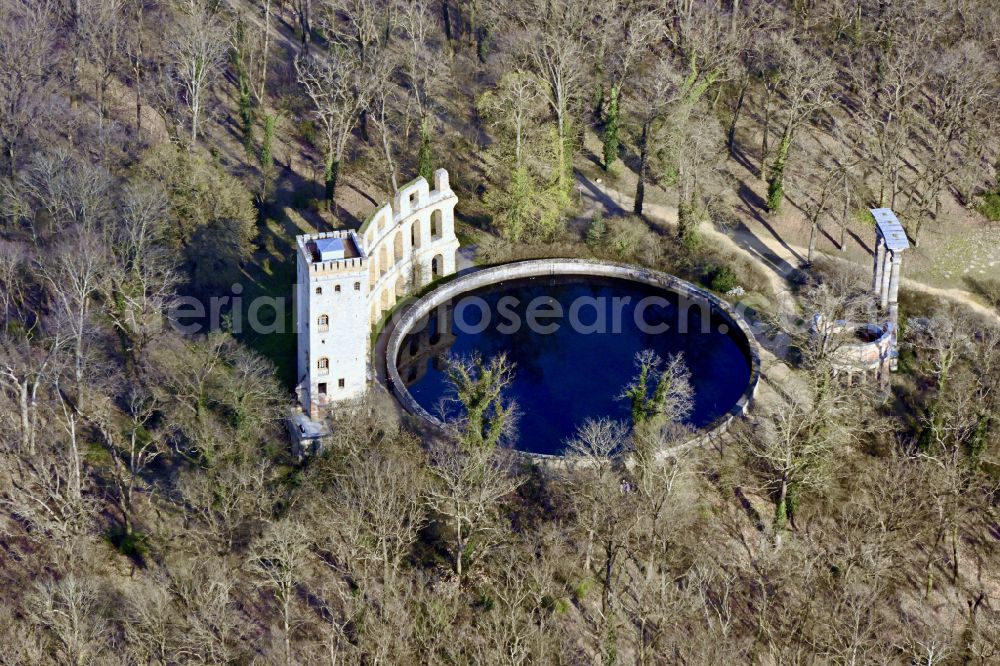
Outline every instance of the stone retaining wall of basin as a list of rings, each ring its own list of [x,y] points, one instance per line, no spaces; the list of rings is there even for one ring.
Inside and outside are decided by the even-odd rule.
[[[693,302],[705,302],[732,327],[740,330],[746,341],[746,350],[751,366],[751,375],[743,394],[732,408],[683,444],[660,452],[661,458],[673,455],[683,449],[704,444],[727,431],[735,419],[746,414],[756,394],[760,377],[760,357],[758,345],[749,327],[727,302],[707,291],[669,274],[639,267],[616,263],[567,258],[523,261],[477,270],[431,291],[406,311],[396,323],[386,349],[387,377],[390,389],[406,411],[422,419],[436,429],[442,429],[445,424],[424,409],[408,391],[399,373],[396,362],[404,339],[417,323],[439,306],[457,296],[484,287],[508,281],[536,277],[551,277],[576,275],[626,279],[671,291]],[[561,461],[563,457],[540,454],[524,453],[539,461]]]

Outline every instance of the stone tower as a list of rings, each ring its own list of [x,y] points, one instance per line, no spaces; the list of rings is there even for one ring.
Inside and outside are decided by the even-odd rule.
[[[398,300],[435,279],[455,272],[458,243],[454,227],[454,208],[458,200],[449,185],[448,172],[442,169],[435,171],[433,190],[422,176],[402,187],[394,194],[393,203],[381,206],[357,231],[347,230],[297,236],[296,322],[298,345],[297,395],[302,408],[312,418],[317,418],[324,406],[337,401],[362,397],[370,379],[370,333],[385,314],[394,307]]]

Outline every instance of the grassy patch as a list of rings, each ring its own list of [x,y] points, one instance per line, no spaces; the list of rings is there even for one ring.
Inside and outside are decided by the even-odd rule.
[[[126,534],[124,528],[120,526],[116,526],[106,534],[107,541],[121,554],[131,559],[138,565],[143,566],[149,553],[148,542],[146,535],[134,531],[130,534]]]
[[[979,207],[979,211],[983,216],[992,221],[1000,221],[1000,191],[989,194],[985,196],[982,203]]]

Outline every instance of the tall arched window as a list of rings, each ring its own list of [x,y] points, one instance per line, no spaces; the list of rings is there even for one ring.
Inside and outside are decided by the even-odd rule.
[[[329,328],[329,318],[326,314],[321,314],[317,320],[318,332],[328,332]]]
[[[431,241],[437,241],[443,239],[443,214],[440,208],[432,212],[430,220],[431,222]]]
[[[326,357],[318,359],[317,364],[317,370],[320,375],[324,375],[328,374],[329,370],[329,361]]]

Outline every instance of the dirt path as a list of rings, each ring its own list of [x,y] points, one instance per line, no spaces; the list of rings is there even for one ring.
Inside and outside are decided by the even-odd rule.
[[[699,232],[716,241],[724,248],[744,255],[757,263],[764,271],[783,311],[794,311],[795,307],[788,285],[788,278],[805,260],[807,249],[788,244],[776,237],[758,235],[745,227],[726,234],[713,227],[702,227]],[[634,199],[630,196],[577,174],[578,189],[584,199],[596,206],[602,206],[611,213],[626,213],[632,211]],[[901,283],[902,287],[959,302],[976,312],[1000,323],[1000,313],[977,300],[971,293],[964,290],[939,288],[903,276]],[[677,207],[659,204],[645,203],[643,208],[646,217],[672,225],[677,225]],[[826,257],[839,261],[851,261],[843,257],[822,253]]]

